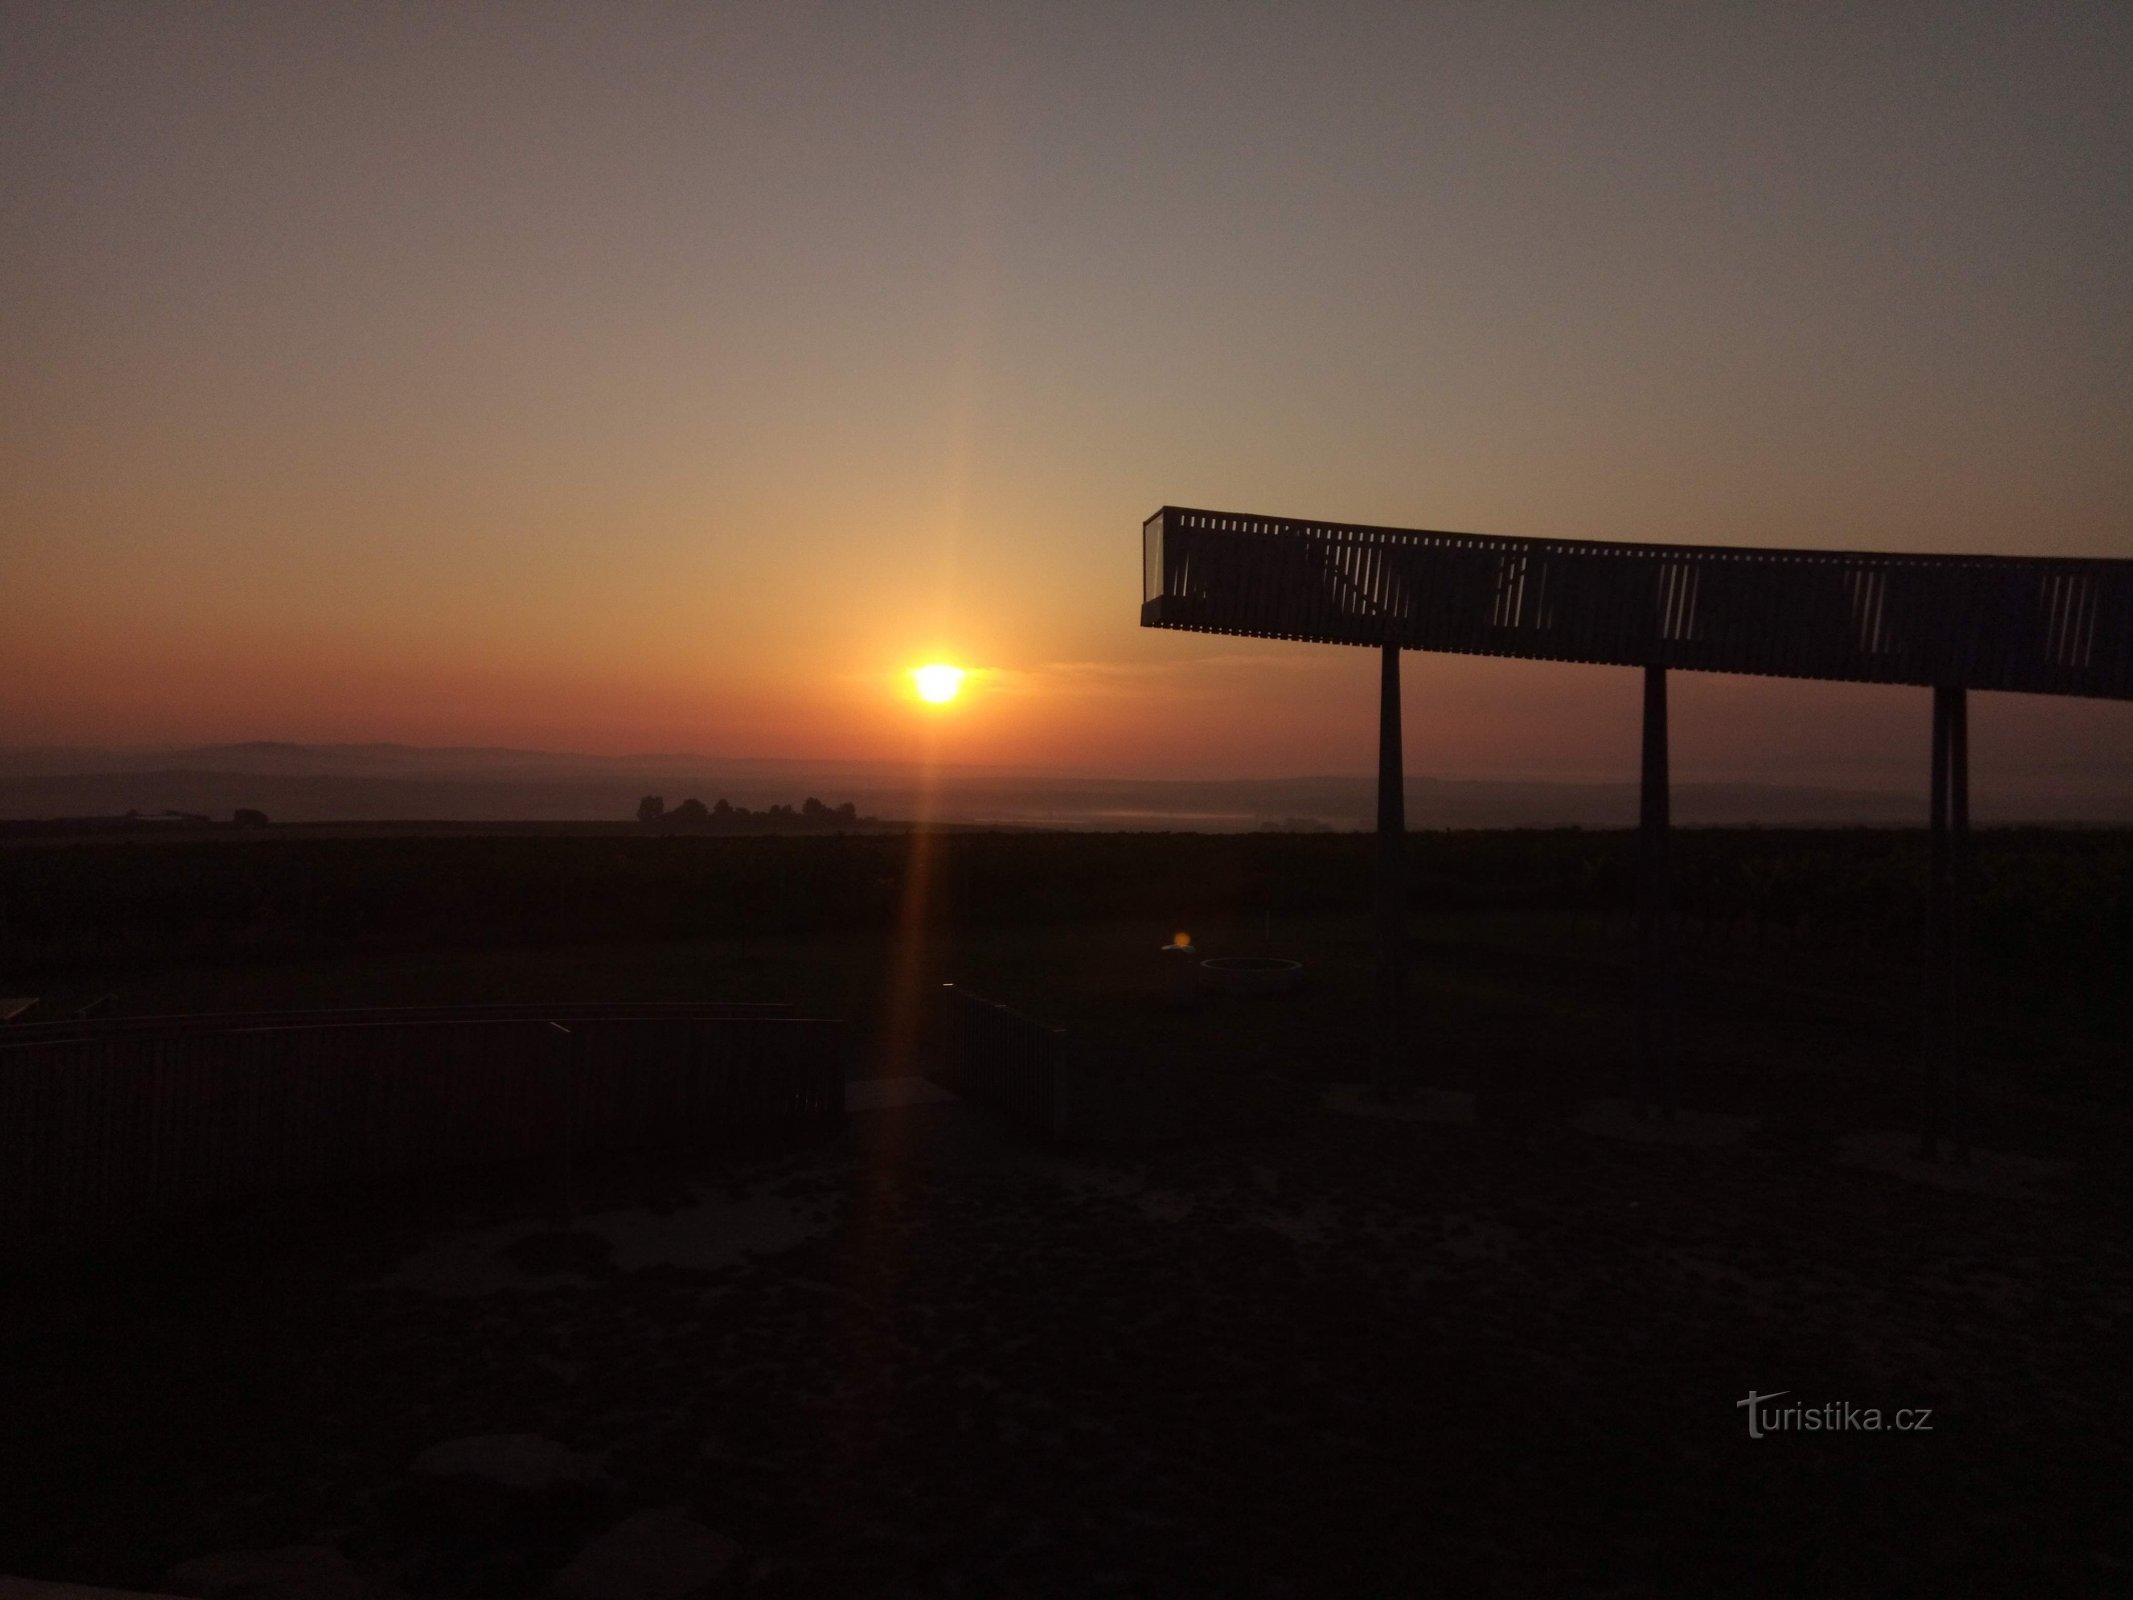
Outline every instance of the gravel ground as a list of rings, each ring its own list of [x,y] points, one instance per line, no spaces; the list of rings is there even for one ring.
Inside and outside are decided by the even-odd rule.
[[[2120,1392],[2131,1272],[2124,1214],[2076,1194],[1951,1192],[1805,1151],[1336,1115],[1305,1091],[1211,1140],[1060,1157],[1019,1150],[963,1106],[899,1106],[854,1117],[836,1144],[658,1179],[587,1181],[575,1235],[499,1206],[404,1230],[13,1297],[4,1397],[25,1515],[0,1538],[0,1571],[149,1587],[179,1559],[239,1547],[324,1542],[408,1595],[532,1595],[603,1523],[637,1507],[677,1505],[744,1545],[751,1595],[1844,1595],[2126,1592],[2128,1440]],[[475,1538],[427,1524],[410,1509],[407,1464],[442,1439],[533,1432],[602,1458],[615,1493],[599,1510]],[[1884,1430],[1747,1434],[1748,1392],[1881,1411]],[[1893,1431],[1896,1408],[1931,1408],[1927,1431]]]

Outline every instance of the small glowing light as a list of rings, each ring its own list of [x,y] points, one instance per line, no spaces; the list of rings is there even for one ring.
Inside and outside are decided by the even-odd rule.
[[[929,703],[944,704],[956,698],[960,691],[965,675],[964,669],[944,663],[934,663],[915,668],[912,673],[918,695]]]
[[[1172,944],[1179,948],[1191,948],[1191,939],[1189,933],[1181,930],[1173,934]]]

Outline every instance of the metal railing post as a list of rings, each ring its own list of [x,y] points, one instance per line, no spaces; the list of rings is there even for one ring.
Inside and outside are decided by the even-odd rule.
[[[1639,1022],[1638,1102],[1641,1114],[1650,1116],[1656,1106],[1670,1120],[1678,1109],[1678,1067],[1675,1044],[1675,996],[1671,938],[1670,779],[1666,667],[1648,664],[1644,669],[1643,723],[1638,850]]]
[[[567,1232],[574,1226],[574,1169],[579,1071],[582,1037],[577,1031],[551,1020],[546,1025],[563,1042],[559,1057],[562,1063],[561,1084],[557,1099],[560,1109],[560,1204],[563,1230]]]
[[[1403,1072],[1406,1028],[1406,891],[1404,871],[1404,763],[1402,751],[1400,645],[1389,640],[1381,646],[1381,689],[1377,819],[1377,901],[1379,1029],[1373,1074],[1373,1092],[1382,1097],[1390,1092],[1395,1078]]]

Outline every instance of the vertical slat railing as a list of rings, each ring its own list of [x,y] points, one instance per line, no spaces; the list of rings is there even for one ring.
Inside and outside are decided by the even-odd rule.
[[[935,1019],[936,1048],[930,1075],[959,1096],[993,1114],[1018,1133],[1049,1144],[1067,1138],[1064,1031],[951,983],[940,987]]]
[[[568,1025],[586,1036],[565,1118],[553,1116],[554,1029],[535,1019],[185,1029],[162,1035],[137,1026],[0,1044],[0,1258],[18,1258],[279,1192],[543,1158],[566,1136],[583,1153],[698,1148],[727,1133],[799,1132],[831,1124],[843,1111],[842,1025],[820,1020],[742,1015],[638,1021],[611,1017]]]
[[[1403,648],[1850,681],[1926,684],[2133,699],[2133,562],[2083,559],[1971,557],[1532,539],[1308,523],[1166,507],[1144,527],[1144,621],[1157,626],[1359,645],[1396,638]],[[1670,638],[1658,600],[1670,582],[1695,599],[1693,638]],[[1497,617],[1499,562],[1521,561],[1528,589],[1508,626]]]

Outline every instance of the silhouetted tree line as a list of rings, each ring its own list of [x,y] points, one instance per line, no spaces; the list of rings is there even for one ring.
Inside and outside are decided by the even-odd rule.
[[[690,798],[668,811],[662,796],[647,795],[639,803],[636,820],[649,831],[667,833],[742,833],[832,831],[862,826],[878,826],[880,818],[860,816],[851,801],[832,808],[816,797],[808,797],[797,810],[790,805],[774,804],[761,812],[734,806],[722,797],[708,808],[700,799]]]

